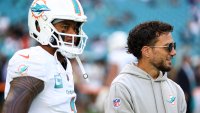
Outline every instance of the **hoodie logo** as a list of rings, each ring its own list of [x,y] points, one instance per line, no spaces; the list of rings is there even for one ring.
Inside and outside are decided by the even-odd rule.
[[[167,101],[172,104],[173,104],[174,106],[175,102],[176,97],[174,96],[169,96],[169,99]]]
[[[113,99],[113,106],[114,108],[118,108],[120,106],[121,102],[120,98],[117,98]]]

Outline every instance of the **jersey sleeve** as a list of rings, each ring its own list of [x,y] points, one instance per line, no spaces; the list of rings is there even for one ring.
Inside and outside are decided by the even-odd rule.
[[[134,110],[132,102],[131,95],[128,90],[123,84],[119,83],[115,83],[111,85],[109,93],[107,98],[105,102],[105,108],[104,106],[105,113],[135,113]]]
[[[16,52],[12,58],[10,60],[8,66],[7,72],[7,76],[10,76],[8,77],[13,78],[25,76],[31,76],[39,79],[45,81],[45,77],[46,75],[45,70],[47,66],[45,66],[45,63],[36,56],[31,56],[29,52],[26,52],[29,50],[27,50],[22,52],[23,51]]]

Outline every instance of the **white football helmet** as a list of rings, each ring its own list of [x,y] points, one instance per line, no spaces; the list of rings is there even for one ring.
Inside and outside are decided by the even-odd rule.
[[[127,43],[127,38],[128,36],[126,32],[122,31],[116,31],[112,33],[108,38],[108,46],[109,52],[111,52],[118,49],[122,49],[126,47],[127,46],[126,41]]]
[[[85,16],[81,5],[79,1],[77,0],[34,0],[29,10],[28,20],[29,32],[31,37],[37,40],[40,44],[45,45],[49,45],[54,48],[58,48],[58,52],[59,50],[64,56],[69,58],[73,58],[82,53],[86,45],[86,42],[88,38],[86,34],[83,32],[82,27],[84,22],[86,22],[87,17]],[[53,25],[52,22],[54,22],[58,20],[71,20],[76,22],[80,25],[78,30],[78,34],[77,35],[73,34],[69,34],[58,32]],[[68,36],[72,37],[72,42],[64,42],[62,38],[62,37],[66,37],[64,36]],[[77,39],[78,37],[78,43],[74,41],[76,37]]]

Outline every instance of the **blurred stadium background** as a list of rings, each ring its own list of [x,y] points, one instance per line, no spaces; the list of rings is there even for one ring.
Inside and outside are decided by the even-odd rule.
[[[190,87],[189,93],[191,93],[193,98],[193,104],[187,106],[192,106],[193,112],[189,113],[200,113],[199,109],[200,107],[200,92],[199,88],[200,80],[200,51],[199,47],[200,43],[200,0],[80,0],[88,19],[83,28],[89,38],[84,54],[81,57],[84,63],[86,70],[91,78],[91,82],[87,83],[78,77],[80,74],[78,68],[75,75],[76,85],[76,89],[78,94],[77,103],[77,108],[79,113],[102,113],[102,107],[103,99],[102,95],[107,95],[104,92],[105,87],[109,87],[109,85],[105,85],[110,68],[109,53],[110,55],[109,44],[116,44],[120,42],[108,43],[108,39],[111,34],[117,31],[122,31],[126,33],[136,25],[142,22],[152,20],[158,20],[170,23],[174,28],[173,37],[177,44],[177,54],[173,61],[174,65],[174,69],[169,73],[169,77],[176,81],[179,75],[179,71],[184,63],[183,57],[188,56],[190,59],[189,63],[192,69],[193,74],[187,76],[189,83],[182,88]],[[28,32],[27,21],[28,9],[32,1],[33,0],[1,0],[0,3],[0,62],[1,92],[1,104],[3,101],[3,85],[5,81],[6,73],[6,68],[7,62],[17,50],[36,45],[37,43],[29,37]],[[75,66],[76,69],[76,63],[72,62]]]

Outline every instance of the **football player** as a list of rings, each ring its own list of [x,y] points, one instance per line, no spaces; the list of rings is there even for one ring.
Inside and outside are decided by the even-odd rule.
[[[30,36],[40,43],[38,46],[33,47],[16,52],[9,62],[6,82],[5,95],[5,102],[3,108],[3,113],[75,113],[77,112],[75,104],[76,96],[74,89],[74,84],[72,72],[72,68],[69,59],[76,58],[81,67],[82,70],[85,76],[86,75],[79,59],[78,55],[82,54],[88,38],[86,34],[82,30],[83,23],[85,23],[87,18],[84,14],[81,4],[78,0],[34,0],[29,9],[28,22]]]

